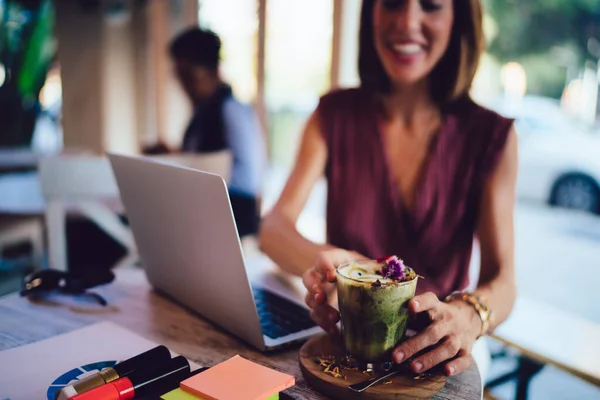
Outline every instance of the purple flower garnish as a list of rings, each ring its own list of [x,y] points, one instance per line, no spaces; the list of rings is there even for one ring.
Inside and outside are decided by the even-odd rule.
[[[389,279],[396,280],[400,280],[404,278],[404,274],[406,269],[406,267],[401,259],[396,256],[389,256],[384,259],[385,264],[384,265],[379,273],[384,277]]]

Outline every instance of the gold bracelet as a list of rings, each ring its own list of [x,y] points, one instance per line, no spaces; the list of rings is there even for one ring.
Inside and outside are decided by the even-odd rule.
[[[491,309],[487,305],[486,300],[481,296],[477,295],[473,293],[461,292],[456,292],[449,295],[445,298],[445,302],[449,303],[450,301],[460,300],[465,302],[473,307],[477,312],[482,322],[482,328],[478,338],[491,333],[492,313]]]

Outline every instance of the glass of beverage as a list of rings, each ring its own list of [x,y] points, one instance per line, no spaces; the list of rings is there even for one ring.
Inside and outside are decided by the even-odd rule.
[[[378,365],[389,365],[392,360],[392,352],[396,345],[404,338],[409,317],[408,302],[415,294],[418,277],[410,268],[403,265],[401,260],[394,256],[393,266],[389,265],[390,256],[384,261],[377,260],[355,261],[339,265],[336,269],[339,310],[341,315],[342,332],[346,352],[350,360],[356,361],[362,367],[372,364],[377,370]],[[402,270],[389,272],[398,264]]]

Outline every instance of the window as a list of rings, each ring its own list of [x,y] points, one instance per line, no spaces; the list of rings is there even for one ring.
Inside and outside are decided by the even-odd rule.
[[[258,27],[257,0],[199,0],[199,23],[201,27],[209,29],[218,34],[222,41],[221,58],[222,56],[221,72],[225,80],[231,84],[237,98],[248,103],[254,101],[256,97],[257,87],[256,77],[257,43]]]
[[[298,143],[306,119],[316,106],[320,95],[329,90],[330,65],[331,65],[333,2],[322,0],[268,0],[267,5],[265,89],[269,123],[269,139],[273,164],[289,168],[294,161]]]
[[[599,259],[600,227],[600,170],[597,161],[600,156],[600,142],[591,136],[588,129],[590,123],[597,117],[598,77],[596,73],[600,56],[599,35],[600,21],[596,2],[539,0],[534,2],[512,2],[504,0],[487,0],[486,5],[487,51],[480,69],[476,87],[479,99],[487,99],[486,106],[508,116],[517,118],[516,128],[522,139],[519,143],[519,166],[515,223],[516,271],[519,296],[553,307],[564,313],[600,323],[600,297],[596,288],[600,278]],[[533,397],[546,398],[572,397],[577,398],[593,398],[600,395],[598,389],[557,370],[545,368],[536,377],[531,387]],[[502,399],[514,398],[514,387],[509,384],[493,388],[492,395]],[[509,363],[500,359],[492,365],[489,378],[496,378]],[[573,280],[567,276],[577,276],[582,278]],[[586,301],[579,301],[584,292]]]

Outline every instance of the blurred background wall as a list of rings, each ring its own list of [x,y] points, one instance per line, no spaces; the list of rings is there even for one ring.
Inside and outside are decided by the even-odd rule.
[[[29,99],[22,98],[11,106],[29,115],[21,122],[4,107],[5,121],[27,125],[20,133],[3,132],[3,144],[28,146],[31,142],[36,119],[43,110],[52,108],[48,99],[43,105],[44,83],[55,88],[53,101],[60,104],[56,128],[63,137],[58,140],[60,146],[85,148],[98,152],[109,150],[136,152],[143,146],[160,139],[176,147],[190,116],[190,108],[175,81],[167,54],[167,45],[173,36],[187,26],[199,24],[215,31],[223,40],[222,72],[240,99],[254,105],[267,132],[271,159],[274,164],[289,167],[295,153],[299,133],[306,117],[315,107],[319,96],[331,88],[357,85],[356,57],[360,0],[94,0],[61,1],[40,0],[0,0],[2,15],[2,67],[5,83],[0,88],[1,92],[30,90]],[[535,95],[553,103],[578,125],[597,129],[598,103],[598,60],[600,56],[600,10],[595,0],[545,0],[510,2],[502,0],[485,0],[485,27],[488,44],[473,90],[473,97],[494,108],[499,95],[523,97]],[[28,89],[19,76],[37,69],[37,82]],[[36,143],[51,149],[52,139],[38,139]],[[30,60],[36,49],[41,49],[36,60]]]

